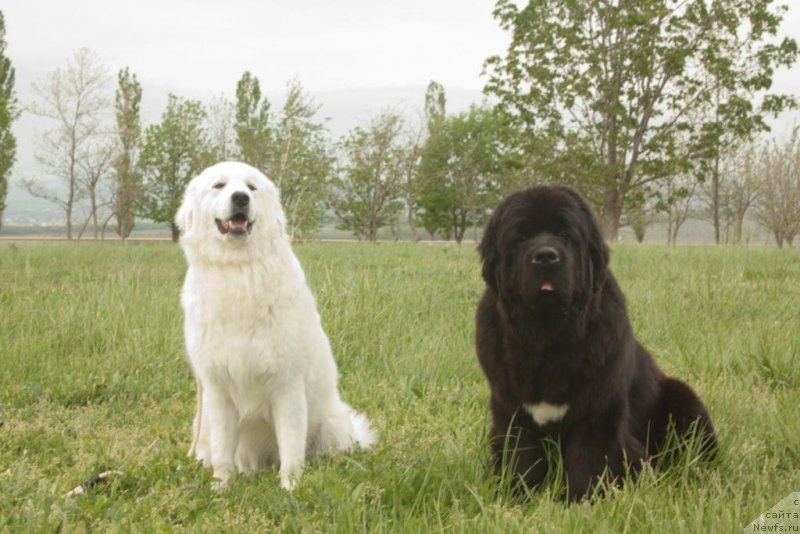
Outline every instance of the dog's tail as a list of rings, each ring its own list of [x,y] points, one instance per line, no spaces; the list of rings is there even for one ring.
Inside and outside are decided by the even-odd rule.
[[[371,426],[368,419],[364,414],[357,412],[348,406],[348,409],[354,432],[354,440],[357,445],[362,448],[370,448],[377,440],[377,436],[375,431]]]
[[[338,399],[331,406],[332,410],[324,417],[318,431],[312,438],[310,449],[314,454],[350,450],[354,448],[368,449],[376,442],[376,433],[372,428],[366,416],[354,410],[347,404]]]

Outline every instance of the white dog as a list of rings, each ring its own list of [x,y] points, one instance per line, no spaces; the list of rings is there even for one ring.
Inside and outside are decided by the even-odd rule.
[[[188,354],[197,380],[197,408],[191,454],[212,468],[218,487],[223,488],[234,470],[250,475],[263,466],[279,463],[281,487],[291,490],[298,481],[306,455],[370,446],[375,439],[366,417],[355,412],[338,397],[336,365],[311,292],[284,229],[285,220],[276,187],[261,172],[243,163],[222,162],[207,169],[189,183],[175,221],[182,231],[181,241],[189,266],[181,296],[185,317],[185,335]]]

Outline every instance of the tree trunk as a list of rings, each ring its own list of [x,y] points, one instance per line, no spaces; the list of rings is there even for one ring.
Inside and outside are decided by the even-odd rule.
[[[667,239],[667,244],[670,245],[672,244],[672,237],[673,217],[673,213],[671,205],[668,209],[668,216]]]
[[[745,215],[744,211],[736,214],[733,243],[737,245],[741,244],[742,240],[743,228],[743,224]]]
[[[774,231],[774,236],[778,247],[781,248],[783,247],[783,237],[780,231]]]
[[[100,235],[101,241],[104,241],[107,228],[111,220],[114,216],[113,212],[104,222],[102,226],[101,237]],[[123,238],[122,240],[123,244],[127,244]]]
[[[180,230],[177,225],[173,222],[171,224],[170,222],[171,232],[172,242],[178,243],[180,235]]]
[[[377,242],[377,238],[378,230],[377,223],[373,220],[374,221],[370,221],[369,229],[369,233],[368,237],[369,241],[373,242],[373,243]]]
[[[91,218],[93,226],[94,234],[94,239],[96,242],[99,238],[99,227],[97,215],[97,205],[96,192],[93,188],[97,186],[93,186],[90,194],[91,212]]]
[[[714,230],[715,244],[720,245],[720,216],[719,183],[720,179],[719,172],[719,156],[717,155],[714,162],[714,170],[712,176],[712,215]]]
[[[71,208],[68,207],[66,211],[66,233],[68,241],[73,239],[72,234],[72,225]]]
[[[676,220],[673,226],[671,239],[671,243],[673,246],[677,244],[677,236],[682,222],[676,219]]]
[[[91,219],[91,212],[84,222],[77,236],[77,240],[81,240],[83,235],[85,232]]]
[[[467,216],[466,210],[461,210],[461,213],[457,217],[457,224],[455,228],[455,239],[459,245],[462,243],[463,237],[466,231],[467,226],[466,222]]]
[[[617,241],[622,209],[622,196],[616,188],[609,188],[604,195],[603,204],[603,210],[602,221],[605,238],[610,241]]]
[[[413,212],[413,208],[409,205],[407,221],[412,235],[412,239],[414,243],[419,243],[420,239],[419,233],[417,229]]]

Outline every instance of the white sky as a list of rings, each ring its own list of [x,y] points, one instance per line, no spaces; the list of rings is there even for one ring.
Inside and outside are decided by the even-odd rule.
[[[9,0],[1,0],[7,28],[8,53],[17,72],[17,91],[23,105],[31,102],[30,84],[65,64],[75,50],[85,46],[98,54],[113,74],[128,65],[143,84],[145,123],[158,120],[169,92],[206,101],[223,92],[232,100],[236,83],[246,69],[254,72],[272,101],[279,100],[289,79],[296,77],[322,106],[321,115],[332,118],[329,124],[332,134],[341,135],[354,125],[365,123],[372,114],[387,106],[399,106],[410,115],[421,110],[425,87],[432,78],[446,86],[450,110],[464,109],[472,102],[480,102],[484,80],[480,75],[485,58],[503,51],[509,39],[491,16],[494,0]],[[42,123],[26,113],[15,125],[20,152],[12,180],[35,175],[33,140]],[[791,70],[776,72],[774,90],[800,95],[800,64]],[[792,6],[783,24],[784,33],[800,38],[800,0],[783,0]],[[800,112],[781,117],[776,134],[800,119]],[[12,187],[12,195],[23,194]]]
[[[347,89],[355,87],[419,86],[433,78],[450,87],[481,89],[479,76],[482,62],[488,55],[502,50],[506,37],[491,18],[492,0],[338,0],[289,0],[267,1],[245,0],[141,0],[124,2],[111,0],[5,0],[2,7],[8,30],[9,54],[18,70],[49,71],[62,65],[73,50],[85,46],[97,52],[114,70],[127,65],[138,74],[144,85],[157,84],[186,90],[229,91],[244,71],[250,69],[266,83],[282,85],[295,75],[313,92]]]

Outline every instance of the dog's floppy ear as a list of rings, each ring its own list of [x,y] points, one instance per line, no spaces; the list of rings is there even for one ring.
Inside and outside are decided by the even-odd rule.
[[[190,230],[194,222],[195,216],[195,201],[191,182],[187,187],[184,193],[183,201],[176,214],[174,221],[178,228],[185,234]]]
[[[591,286],[596,289],[600,288],[605,281],[609,259],[609,250],[604,240],[600,225],[593,211],[584,198],[578,193],[569,187],[561,186],[560,188],[575,199],[583,217],[586,231],[586,237],[591,270],[589,275],[591,279]]]
[[[496,274],[496,270],[497,264],[500,259],[500,255],[497,246],[499,221],[499,210],[496,208],[486,225],[481,241],[478,248],[482,261],[482,276],[487,285],[494,291],[498,292],[498,286]]]
[[[589,229],[588,238],[588,246],[592,269],[592,286],[596,289],[601,288],[605,280],[609,261],[609,250],[607,245],[604,240],[600,226],[594,214],[585,202],[583,206]]]

